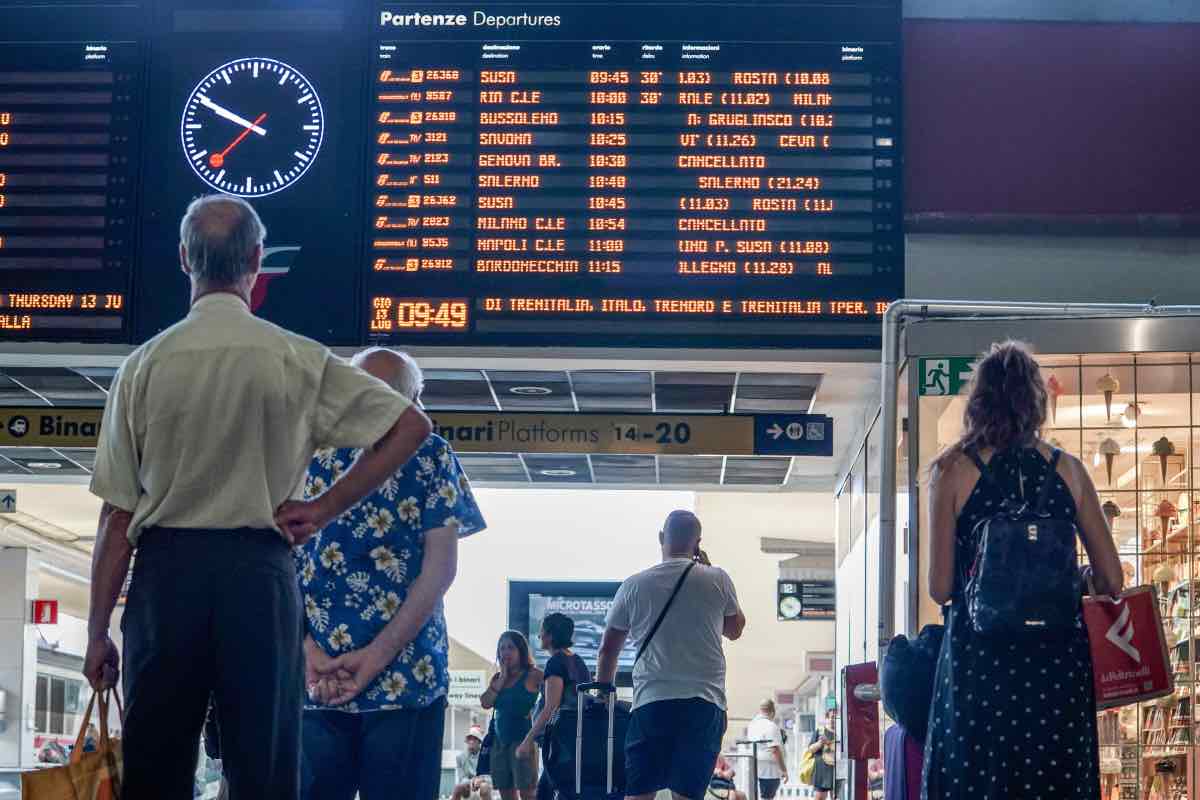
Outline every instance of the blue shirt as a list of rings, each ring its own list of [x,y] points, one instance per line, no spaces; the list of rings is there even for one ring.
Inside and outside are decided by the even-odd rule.
[[[425,532],[444,527],[455,527],[461,539],[486,527],[461,466],[446,441],[432,434],[417,452],[389,481],[296,550],[298,579],[305,610],[307,632],[325,652],[335,657],[368,645],[388,624],[407,597],[409,587],[421,571]],[[447,694],[449,685],[448,659],[449,643],[443,608],[440,602],[419,634],[360,696],[339,710],[355,713],[380,710],[424,708]],[[357,459],[361,449],[319,450],[309,469],[304,493],[310,498],[321,494]],[[323,708],[308,701],[307,708]]]

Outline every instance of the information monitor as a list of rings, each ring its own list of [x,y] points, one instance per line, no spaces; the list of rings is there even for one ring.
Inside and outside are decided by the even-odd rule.
[[[331,345],[855,348],[878,346],[880,315],[904,290],[899,0],[758,3],[575,2],[382,4],[371,0],[153,0],[120,3],[0,4],[0,342],[73,341],[138,345],[186,315],[190,290],[179,263],[179,220],[192,198],[220,191],[254,204],[268,230],[261,271],[249,301],[255,314]]]
[[[876,331],[879,315],[902,290],[898,56],[895,9],[877,6],[564,4],[548,6],[383,7],[374,64],[366,329],[376,341],[448,340],[595,343],[791,344]]]

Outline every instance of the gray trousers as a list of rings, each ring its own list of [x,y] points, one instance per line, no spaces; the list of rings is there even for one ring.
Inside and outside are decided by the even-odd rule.
[[[220,722],[222,761],[230,800],[296,800],[299,790],[301,707],[303,697],[302,614],[291,551],[276,532],[268,530],[188,530],[154,528],[143,531],[136,550],[134,573],[123,619],[126,716],[123,732],[124,780],[121,800],[192,800],[199,742],[210,696],[214,699]]]

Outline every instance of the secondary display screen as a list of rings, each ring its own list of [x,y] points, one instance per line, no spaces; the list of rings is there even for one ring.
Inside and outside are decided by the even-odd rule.
[[[144,341],[187,313],[187,282],[178,265],[178,221],[191,198],[220,190],[248,198],[268,228],[263,273],[251,298],[256,314],[331,345],[392,344],[534,346],[857,347],[877,345],[879,315],[903,290],[899,3],[845,0],[818,5],[578,3],[382,5],[371,3],[158,0],[137,6],[83,6],[64,37],[52,7],[2,8],[0,18],[24,41],[0,43],[0,340]]]
[[[587,597],[542,595],[534,593],[529,595],[529,617],[528,628],[531,646],[537,663],[544,666],[552,654],[541,647],[539,635],[542,621],[549,613],[561,613],[572,619],[575,625],[572,650],[588,664],[589,669],[595,670],[608,612],[613,600],[612,596]],[[618,658],[618,672],[632,672],[637,650],[635,642],[627,642]]]
[[[6,43],[0,46],[0,339],[27,341],[62,339],[123,341],[127,339],[128,293],[136,230],[138,146],[137,119],[142,112],[140,53],[131,42],[96,41],[83,43]]]

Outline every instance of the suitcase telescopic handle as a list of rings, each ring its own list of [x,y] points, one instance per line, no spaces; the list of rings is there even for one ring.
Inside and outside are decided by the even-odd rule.
[[[589,682],[575,685],[578,692],[597,691],[605,695],[615,693],[617,690],[614,684],[610,683],[596,682]]]

